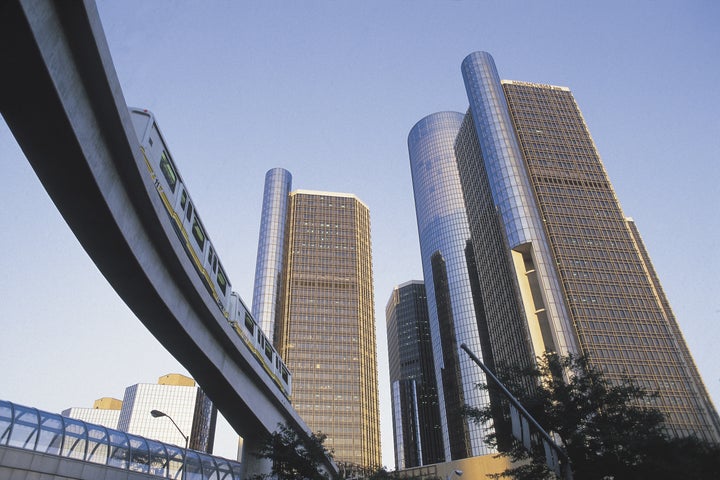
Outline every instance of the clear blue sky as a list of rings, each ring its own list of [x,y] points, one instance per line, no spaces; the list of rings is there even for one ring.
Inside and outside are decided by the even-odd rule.
[[[467,105],[459,65],[470,52],[483,49],[493,55],[502,78],[569,86],[580,105],[625,212],[636,221],[712,398],[720,400],[720,322],[718,181],[720,177],[720,29],[720,3],[713,1],[506,1],[242,1],[100,1],[98,7],[127,103],[154,111],[234,287],[247,301],[251,300],[264,172],[279,165],[293,172],[295,188],[356,193],[371,209],[384,465],[393,466],[384,308],[394,285],[422,277],[406,141],[410,128],[425,115],[442,110],[466,111]],[[0,288],[0,398],[52,411],[90,404],[101,396],[122,397],[124,387],[184,369],[150,336],[96,269],[57,212],[4,124],[0,119],[0,166],[3,176],[0,217],[3,224]],[[234,456],[233,440],[226,437],[219,443],[219,454]]]

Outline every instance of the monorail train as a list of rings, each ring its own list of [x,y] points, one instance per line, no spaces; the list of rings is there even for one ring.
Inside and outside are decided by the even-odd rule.
[[[273,346],[251,315],[238,294],[232,291],[230,282],[202,223],[197,210],[181,177],[152,113],[145,109],[129,108],[133,123],[139,141],[147,170],[141,173],[151,180],[172,222],[177,236],[201,280],[217,304],[221,312],[237,335],[250,350],[285,396],[290,397],[292,384],[291,374]]]

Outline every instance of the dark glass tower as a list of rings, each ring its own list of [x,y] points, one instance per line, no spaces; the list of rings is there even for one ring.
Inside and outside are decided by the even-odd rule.
[[[653,401],[665,416],[668,432],[679,437],[691,435],[720,443],[720,421],[691,356],[634,223],[624,215],[579,108],[568,88],[499,79],[492,56],[480,51],[465,58],[462,69],[470,106],[456,143],[457,158],[481,285],[509,275],[511,288],[503,307],[520,314],[529,336],[532,355],[540,355],[546,350],[587,355],[594,366],[601,368],[611,380],[621,381],[624,375],[634,377],[643,387],[660,393]],[[486,307],[486,319],[491,331],[499,331],[507,323],[507,317]],[[495,356],[516,347],[490,341]],[[500,238],[487,242],[487,231],[499,228]],[[498,259],[498,248],[506,253]],[[483,294],[492,295],[485,285]],[[494,245],[490,250],[479,245]]]
[[[425,287],[423,281],[409,281],[395,288],[386,306],[387,336],[392,400],[393,424],[396,468],[401,469],[443,462],[444,458],[439,409]]]

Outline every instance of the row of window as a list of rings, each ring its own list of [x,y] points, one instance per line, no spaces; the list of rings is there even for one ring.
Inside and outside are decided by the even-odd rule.
[[[183,187],[180,197],[180,203],[181,215],[184,214],[185,220],[189,223],[191,235],[201,255],[205,250],[207,236],[193,205],[189,200],[189,196],[186,189]],[[207,265],[208,272],[213,277],[223,296],[227,295],[228,283],[227,278],[212,247],[208,241],[209,249],[208,247]],[[160,163],[160,169],[172,193],[175,194],[179,180],[179,176],[166,151],[164,149],[161,154]]]

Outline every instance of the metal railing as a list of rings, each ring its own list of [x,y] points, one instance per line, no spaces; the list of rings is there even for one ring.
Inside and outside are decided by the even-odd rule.
[[[240,480],[240,463],[119,431],[82,421],[0,400],[0,445],[69,458],[147,474],[163,478],[193,480]]]

